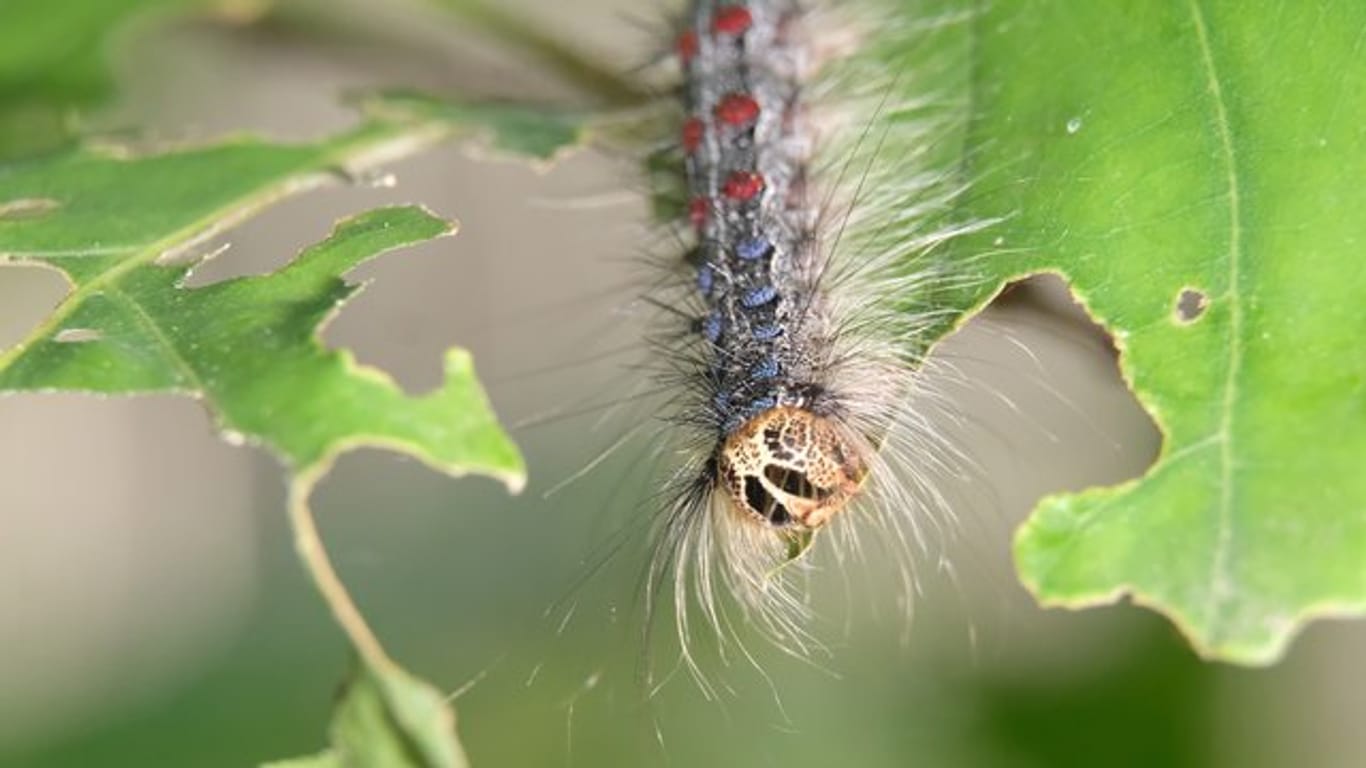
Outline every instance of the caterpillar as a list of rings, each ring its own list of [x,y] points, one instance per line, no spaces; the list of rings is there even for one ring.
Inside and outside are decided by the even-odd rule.
[[[793,572],[801,570],[818,532],[832,531],[839,551],[858,550],[862,528],[903,554],[926,544],[925,528],[951,513],[928,477],[955,456],[920,412],[905,406],[923,368],[929,338],[959,314],[943,297],[974,282],[969,261],[944,259],[944,243],[984,224],[951,220],[952,201],[963,190],[952,169],[936,162],[954,112],[916,77],[917,39],[963,21],[954,17],[908,20],[900,7],[874,3],[801,5],[794,0],[693,0],[677,26],[672,56],[681,77],[672,89],[675,136],[650,160],[661,197],[673,199],[683,256],[668,258],[652,303],[668,310],[651,337],[659,351],[659,378],[677,395],[667,418],[679,434],[679,464],[671,476],[649,579],[650,605],[669,589],[686,660],[694,604],[717,635],[735,623],[728,606],[791,652],[804,653],[818,644],[807,628],[811,612]]]

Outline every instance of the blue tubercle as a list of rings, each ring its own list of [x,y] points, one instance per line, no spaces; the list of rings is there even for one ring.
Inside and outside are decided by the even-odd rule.
[[[769,303],[777,298],[778,294],[777,289],[770,285],[764,285],[752,288],[745,292],[741,299],[742,306],[751,309],[759,307]]]
[[[700,292],[705,296],[710,295],[714,282],[714,273],[710,264],[704,263],[699,268],[696,276],[697,286]]]
[[[770,341],[777,338],[782,335],[782,328],[775,324],[764,324],[755,326],[751,332],[752,337],[758,341]]]
[[[705,338],[710,342],[715,343],[719,339],[722,329],[721,317],[715,311],[705,317],[702,324],[702,331]]]
[[[778,361],[775,356],[769,355],[761,360],[751,368],[750,372],[752,377],[757,380],[768,380],[776,378],[779,374],[780,370]]]
[[[747,261],[752,261],[760,259],[770,252],[772,247],[768,240],[761,236],[758,236],[742,241],[735,246],[735,253],[738,258]]]

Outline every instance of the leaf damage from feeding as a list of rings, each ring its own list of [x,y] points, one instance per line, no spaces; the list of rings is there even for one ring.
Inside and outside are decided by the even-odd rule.
[[[1341,213],[1366,208],[1366,154],[1359,149],[1360,126],[1366,123],[1366,74],[1331,65],[1354,59],[1366,29],[1366,5],[1339,0],[1320,6],[1248,13],[1245,6],[1218,0],[1188,0],[1126,13],[1101,5],[1080,8],[996,2],[975,21],[975,108],[968,144],[975,181],[968,206],[971,216],[1002,221],[974,245],[1000,277],[1047,270],[1064,273],[1091,313],[1115,336],[1125,379],[1164,434],[1157,462],[1136,482],[1045,498],[1018,532],[1014,551],[1021,579],[1043,604],[1078,608],[1128,596],[1171,617],[1204,657],[1248,664],[1271,664],[1308,617],[1366,613],[1366,493],[1366,410],[1363,399],[1366,273],[1357,266],[1366,221]],[[1056,126],[1077,114],[1087,114],[1085,130],[1063,135]],[[1275,57],[1267,54],[1264,31],[1273,20],[1279,32]]]

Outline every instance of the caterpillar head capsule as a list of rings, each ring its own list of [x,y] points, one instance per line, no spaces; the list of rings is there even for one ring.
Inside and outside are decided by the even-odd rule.
[[[834,421],[801,408],[782,406],[765,411],[746,422],[725,441],[718,460],[719,481],[725,488],[733,507],[757,521],[775,528],[797,527],[812,530],[822,527],[859,492],[867,471],[856,447]]]

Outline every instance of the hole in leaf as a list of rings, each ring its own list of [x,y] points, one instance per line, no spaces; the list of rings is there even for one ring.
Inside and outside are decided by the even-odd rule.
[[[0,350],[5,350],[20,342],[36,329],[70,289],[69,283],[55,270],[46,267],[0,264]]]
[[[5,221],[29,219],[40,217],[50,213],[61,206],[61,202],[47,198],[26,198],[0,203],[0,221]]]
[[[1208,304],[1208,297],[1204,292],[1190,288],[1185,288],[1177,296],[1174,309],[1177,322],[1181,324],[1189,324],[1199,319],[1204,313]]]
[[[103,338],[103,334],[100,330],[85,328],[70,328],[62,330],[55,335],[54,340],[59,343],[83,343],[97,341]]]
[[[937,497],[922,505],[926,515],[943,515],[946,534],[927,529],[930,546],[942,547],[957,573],[974,572],[973,580],[1001,584],[1015,576],[1003,569],[1000,553],[1009,550],[1014,530],[1043,495],[1125,482],[1140,476],[1155,461],[1163,439],[1158,427],[1127,385],[1117,360],[1126,338],[1122,332],[1115,336],[1098,322],[1061,277],[1043,273],[1010,285],[988,308],[945,339],[932,351],[926,371],[949,371],[926,384],[935,391],[913,396],[905,409],[925,415],[924,433],[934,437],[928,448],[943,458],[917,462],[912,468]]]

